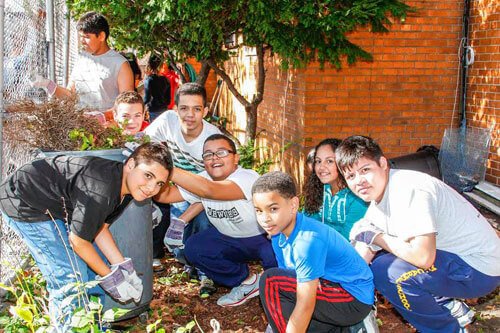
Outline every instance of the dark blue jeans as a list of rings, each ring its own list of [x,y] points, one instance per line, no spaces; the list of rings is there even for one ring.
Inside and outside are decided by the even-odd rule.
[[[448,332],[453,333],[458,332],[460,328],[458,322],[446,307],[440,304],[439,299],[444,297],[455,298],[474,298],[483,296],[493,291],[500,282],[500,277],[487,276],[473,268],[456,255],[445,251],[437,250],[434,265],[425,270],[412,265],[390,253],[385,252],[376,256],[371,265],[376,289],[390,301],[404,318],[421,332]]]
[[[209,278],[218,283],[230,287],[234,287],[239,285],[249,276],[249,269],[246,261],[253,260],[260,260],[264,269],[276,267],[277,264],[271,244],[265,235],[260,235],[244,238],[235,238],[227,236],[221,233],[214,227],[198,233],[190,237],[187,242],[184,251],[185,256],[191,264],[205,273]]]

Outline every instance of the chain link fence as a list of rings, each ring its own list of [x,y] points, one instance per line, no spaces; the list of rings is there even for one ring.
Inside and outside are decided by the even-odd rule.
[[[50,0],[52,6],[47,6],[47,0],[6,0],[4,12],[4,72],[3,81],[4,85],[3,98],[6,107],[15,100],[28,98],[37,100],[46,96],[44,90],[32,88],[31,83],[37,74],[48,78],[50,71],[49,65],[48,22],[50,15],[46,9],[53,7],[54,31],[54,47],[55,51],[54,70],[57,84],[62,86],[66,85],[68,76],[76,60],[78,52],[78,37],[75,21],[67,19],[67,9],[64,0]],[[22,267],[26,265],[28,256],[22,241],[15,236],[2,221],[0,227],[0,260],[2,264],[0,271],[0,281],[7,281],[12,275],[13,271],[12,267]],[[3,180],[9,172],[32,159],[30,153],[8,142],[0,142],[3,146]]]

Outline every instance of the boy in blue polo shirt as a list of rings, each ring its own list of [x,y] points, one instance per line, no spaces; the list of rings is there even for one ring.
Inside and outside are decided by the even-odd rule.
[[[252,194],[258,222],[267,233],[272,236],[272,244],[279,267],[268,269],[261,276],[259,289],[262,304],[273,332],[325,332],[339,328],[352,326],[362,322],[369,314],[374,302],[374,290],[373,277],[369,267],[346,240],[335,230],[298,212],[299,201],[295,184],[290,175],[280,172],[270,172],[260,177],[253,185]]]

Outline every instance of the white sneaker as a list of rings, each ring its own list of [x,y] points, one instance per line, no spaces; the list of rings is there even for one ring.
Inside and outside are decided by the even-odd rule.
[[[240,305],[244,303],[251,298],[259,295],[259,285],[260,275],[253,274],[255,275],[249,280],[252,282],[243,283],[238,286],[233,288],[231,292],[221,297],[217,301],[218,306],[236,306]]]
[[[441,305],[449,309],[452,316],[456,318],[461,328],[465,328],[467,325],[471,324],[474,320],[475,312],[471,309],[463,302],[456,299],[453,299]]]

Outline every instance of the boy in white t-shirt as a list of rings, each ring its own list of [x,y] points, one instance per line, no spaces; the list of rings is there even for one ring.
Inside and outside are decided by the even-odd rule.
[[[467,324],[471,322],[473,314],[465,304],[452,298],[473,298],[485,295],[494,290],[500,282],[500,241],[491,226],[471,204],[445,183],[424,173],[407,170],[390,170],[387,159],[374,139],[362,136],[351,136],[343,141],[335,152],[338,168],[343,174],[350,189],[363,200],[371,203],[364,218],[354,225],[350,237],[358,251],[371,266],[376,287],[414,327],[423,332],[463,332]]]
[[[214,134],[205,140],[203,158],[206,171],[196,175],[177,169],[173,172],[172,181],[181,187],[171,186],[165,189],[154,199],[164,203],[186,200],[192,203],[201,202],[211,222],[216,227],[199,232],[188,239],[184,253],[189,262],[202,271],[215,282],[232,288],[230,293],[221,297],[217,302],[220,306],[238,306],[251,298],[259,295],[259,275],[250,274],[246,260],[261,260],[264,268],[276,267],[276,260],[270,242],[256,220],[251,191],[252,186],[259,176],[255,171],[238,167],[239,156],[233,142],[224,135]],[[182,231],[186,222],[178,219],[172,221],[171,228]],[[175,224],[180,224],[180,228],[176,228]]]
[[[173,159],[175,167],[195,173],[205,171],[202,157],[203,149],[203,144],[208,137],[213,134],[220,134],[218,128],[202,119],[209,113],[206,105],[207,97],[205,88],[197,83],[186,83],[176,90],[176,109],[166,111],[159,116],[145,129],[145,133],[154,141],[166,143]],[[187,227],[184,233],[184,244],[192,234],[211,227],[206,215],[202,210]],[[170,205],[170,219],[180,217],[189,207],[189,202],[183,201]],[[153,232],[154,243],[163,241],[169,223],[163,219]],[[177,258],[183,261],[183,255],[181,251],[176,253]],[[161,209],[164,214],[166,209]]]

